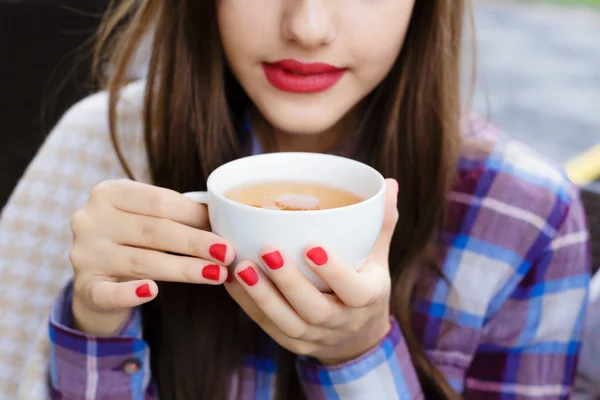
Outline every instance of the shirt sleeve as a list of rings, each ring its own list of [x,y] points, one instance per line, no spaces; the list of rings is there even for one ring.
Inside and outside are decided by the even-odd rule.
[[[298,375],[307,399],[313,400],[332,399],[356,400],[363,399],[391,399],[421,399],[423,396],[416,373],[411,361],[407,346],[397,322],[392,318],[392,328],[386,337],[373,349],[358,359],[336,366],[326,366],[311,358],[299,358],[297,364]]]
[[[149,348],[142,338],[141,317],[139,309],[134,309],[128,319],[114,336],[96,336],[88,335],[73,329],[73,318],[70,305],[72,297],[72,283],[69,283],[57,298],[51,313],[49,325],[50,349],[50,378],[51,390],[54,399],[90,399],[99,400],[118,399],[127,400],[156,399],[150,382]]]
[[[465,375],[463,393],[464,399],[569,399],[571,394],[580,350],[587,303],[590,265],[589,241],[583,206],[576,198],[562,213],[561,221],[549,238],[531,250],[530,261],[524,261],[520,267],[520,283],[507,295],[501,291],[498,296],[507,296],[504,301],[492,301],[476,350]]]

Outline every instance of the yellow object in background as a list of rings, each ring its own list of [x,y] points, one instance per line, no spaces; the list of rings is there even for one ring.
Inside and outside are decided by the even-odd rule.
[[[573,182],[579,185],[584,186],[600,178],[600,144],[597,144],[596,146],[572,159],[564,165],[567,174]]]

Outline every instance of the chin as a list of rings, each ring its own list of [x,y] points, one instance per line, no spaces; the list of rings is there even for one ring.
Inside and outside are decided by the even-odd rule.
[[[344,113],[333,113],[331,109],[324,112],[322,108],[310,110],[305,110],[293,107],[288,110],[279,109],[272,106],[269,110],[260,110],[265,119],[276,129],[288,134],[307,135],[316,135],[324,132],[336,125],[343,117]]]

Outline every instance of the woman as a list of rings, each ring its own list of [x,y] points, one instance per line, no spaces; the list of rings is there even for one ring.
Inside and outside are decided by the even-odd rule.
[[[41,264],[40,275],[56,269],[66,281],[68,252],[75,277],[60,293],[50,315],[50,390],[56,398],[164,399],[293,398],[568,398],[575,370],[588,281],[587,236],[579,195],[560,170],[495,129],[465,118],[461,124],[459,72],[465,2],[274,0],[237,1],[231,0],[133,1],[123,1],[104,23],[97,60],[100,67],[110,66],[106,89],[73,107],[56,127],[19,186],[2,218],[3,271]],[[306,262],[335,289],[333,295],[323,295],[312,288],[274,247],[261,253],[266,273],[247,260],[234,265],[235,248],[210,231],[205,208],[187,200],[180,192],[204,189],[207,175],[221,164],[246,154],[275,151],[333,152],[369,163],[388,177],[386,215],[381,235],[366,265],[356,273],[344,269],[326,249],[306,253]],[[146,80],[130,84],[124,82],[139,43],[152,34],[154,39]],[[29,234],[36,239],[16,253],[13,244]],[[37,208],[22,226],[24,206]],[[64,237],[71,219],[73,242]],[[283,257],[283,265],[272,266],[275,255]]]

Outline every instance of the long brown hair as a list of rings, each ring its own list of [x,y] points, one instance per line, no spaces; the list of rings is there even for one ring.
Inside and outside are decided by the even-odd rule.
[[[404,45],[395,64],[385,79],[361,104],[361,119],[358,127],[359,149],[355,157],[375,167],[385,176],[397,179],[401,188],[398,200],[399,219],[391,249],[390,266],[393,288],[391,308],[400,325],[421,383],[427,397],[454,399],[459,397],[427,357],[412,326],[412,304],[419,279],[429,272],[441,276],[435,263],[427,262],[428,251],[440,229],[448,192],[454,180],[459,143],[460,91],[460,61],[464,19],[468,0],[416,1]],[[112,65],[111,74],[99,83],[110,92],[110,127],[115,150],[133,180],[117,141],[116,110],[120,89],[126,84],[128,68],[142,39],[154,34],[146,86],[144,120],[147,154],[154,184],[180,191],[202,189],[210,172],[222,164],[240,156],[244,139],[239,135],[242,116],[249,106],[249,100],[225,65],[216,20],[217,0],[188,0],[170,1],[124,0],[110,7],[101,27],[95,55],[95,66]],[[228,395],[230,379],[242,365],[243,344],[235,339],[244,325],[237,305],[221,287],[160,283],[161,296],[143,308],[145,338],[150,346],[153,375],[162,399],[223,399]],[[303,398],[293,367],[293,355],[281,349],[278,357],[277,396],[281,399]]]

